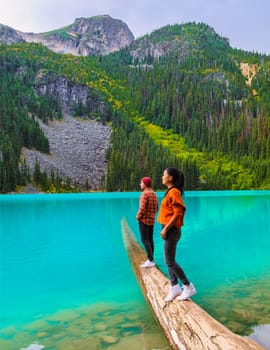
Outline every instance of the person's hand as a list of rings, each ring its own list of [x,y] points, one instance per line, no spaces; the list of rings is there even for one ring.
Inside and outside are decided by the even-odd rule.
[[[167,233],[167,231],[165,227],[164,227],[160,233],[160,234],[163,240],[164,238],[165,240]]]

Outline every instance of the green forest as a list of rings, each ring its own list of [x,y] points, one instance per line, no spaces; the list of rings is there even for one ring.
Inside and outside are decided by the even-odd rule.
[[[204,24],[189,23],[164,27],[135,41],[131,46],[105,56],[83,57],[55,54],[39,44],[0,45],[0,193],[16,191],[16,187],[32,181],[48,192],[53,182],[57,191],[64,190],[54,182],[57,176],[40,174],[30,177],[26,164],[21,163],[22,147],[33,148],[45,153],[50,153],[48,141],[39,127],[37,120],[45,122],[62,116],[59,102],[52,96],[38,96],[34,89],[34,79],[40,70],[53,73],[89,87],[95,92],[95,103],[106,103],[106,116],[96,114],[97,120],[110,124],[113,132],[108,158],[108,172],[105,187],[107,191],[129,191],[138,190],[138,180],[145,175],[153,176],[153,188],[161,189],[160,177],[165,166],[175,166],[181,168],[185,175],[185,189],[192,190],[270,189],[270,57],[258,53],[232,49],[227,40],[217,35],[212,28]],[[167,51],[157,57],[148,49],[154,45]],[[251,81],[244,73],[242,63],[253,73]]]

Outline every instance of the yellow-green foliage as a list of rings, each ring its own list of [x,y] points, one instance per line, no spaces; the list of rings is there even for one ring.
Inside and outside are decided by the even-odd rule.
[[[32,60],[40,63],[42,67],[40,74],[44,74],[48,70],[57,74],[62,75],[77,83],[85,85],[101,93],[106,97],[107,101],[111,103],[112,107],[116,109],[123,109],[121,101],[116,97],[115,88],[120,91],[124,88],[120,86],[120,82],[117,82],[109,77],[98,65],[96,59],[89,57],[78,57],[67,54],[59,55],[61,54],[56,54],[41,46],[36,44],[25,44],[19,45],[9,46],[5,48],[7,51],[16,53],[16,57],[27,58],[30,53]]]
[[[145,130],[145,131],[157,145],[161,145],[166,148],[177,157],[187,160],[190,159],[196,162],[200,172],[200,179],[202,183],[207,183],[207,180],[211,177],[217,177],[221,183],[227,182],[231,183],[231,189],[247,189],[253,187],[254,181],[253,175],[236,161],[232,161],[227,155],[220,153],[211,153],[200,152],[193,148],[189,148],[185,141],[185,139],[177,134],[175,134],[173,130],[166,130],[145,120],[141,117],[136,116],[134,119],[137,124]]]
[[[180,137],[179,135],[174,133],[173,129],[167,130],[162,128],[147,121],[141,117],[135,117],[134,120],[140,127],[142,127],[155,143],[161,145],[166,148],[172,153],[182,158],[186,159],[195,155],[195,150],[189,149],[185,142],[184,138]],[[196,152],[197,157],[202,152]]]
[[[223,184],[230,184],[231,188],[251,188],[255,186],[253,175],[250,169],[244,168],[240,163],[233,161],[225,154],[215,152],[211,153],[201,152],[195,149],[191,148],[185,143],[185,139],[181,137],[172,130],[166,130],[158,126],[148,122],[142,117],[136,116],[137,112],[131,109],[128,99],[128,90],[125,84],[112,78],[102,70],[96,58],[86,57],[77,57],[70,55],[58,55],[39,45],[33,44],[25,44],[5,47],[6,51],[13,51],[23,64],[23,60],[29,58],[29,53],[32,57],[32,59],[40,64],[40,75],[48,70],[67,77],[72,81],[88,86],[102,94],[115,110],[123,112],[135,121],[137,125],[145,131],[150,137],[154,143],[168,149],[170,153],[182,159],[195,161],[199,169],[201,182],[206,183],[210,178],[219,180],[221,189]],[[207,74],[215,72],[214,68],[203,70],[203,74]]]

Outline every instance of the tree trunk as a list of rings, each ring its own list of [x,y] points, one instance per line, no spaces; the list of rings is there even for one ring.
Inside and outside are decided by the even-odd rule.
[[[125,245],[129,257],[135,274],[144,295],[154,314],[170,343],[172,349],[179,350],[256,350],[263,350],[264,348],[250,339],[239,336],[231,331],[212,317],[191,300],[167,302],[163,300],[167,294],[170,287],[170,282],[162,272],[157,267],[149,268],[141,268],[140,265],[146,258],[145,252],[136,240],[125,219],[122,219],[122,232]]]

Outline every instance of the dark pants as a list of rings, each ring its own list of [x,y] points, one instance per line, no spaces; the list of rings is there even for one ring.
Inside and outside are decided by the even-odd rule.
[[[179,229],[173,226],[174,227],[171,227],[167,233],[166,239],[164,241],[164,248],[165,262],[168,268],[171,283],[172,287],[178,283],[178,278],[181,280],[182,284],[188,285],[189,281],[186,276],[183,270],[177,263],[175,260],[176,250],[177,244],[180,239],[181,235],[181,229]]]
[[[148,260],[153,261],[154,248],[153,235],[153,225],[147,225],[141,222],[139,222],[139,226],[141,237],[142,242],[146,250]]]

